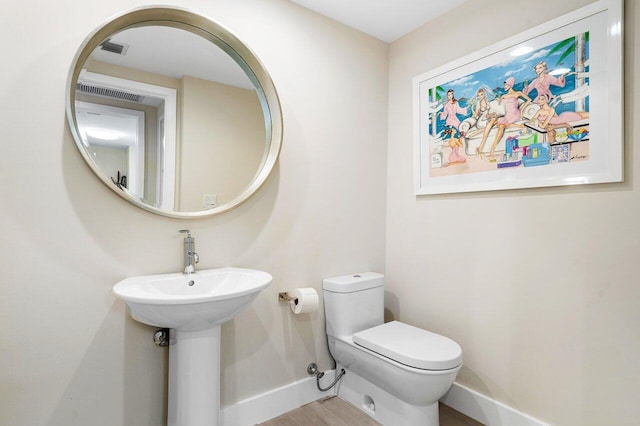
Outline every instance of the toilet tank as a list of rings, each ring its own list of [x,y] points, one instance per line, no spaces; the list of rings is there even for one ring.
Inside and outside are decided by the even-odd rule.
[[[348,338],[355,333],[384,323],[384,275],[373,272],[361,273],[323,279],[323,293],[327,332],[329,336],[340,338]]]

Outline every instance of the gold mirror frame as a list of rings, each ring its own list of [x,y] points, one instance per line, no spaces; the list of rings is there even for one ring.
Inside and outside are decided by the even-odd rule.
[[[170,7],[143,7],[122,14],[108,20],[85,39],[75,56],[67,79],[66,96],[66,112],[68,123],[76,145],[86,162],[101,181],[122,198],[139,207],[153,213],[169,217],[187,219],[206,217],[222,213],[235,208],[255,193],[267,179],[276,163],[281,149],[283,126],[280,104],[277,92],[268,72],[253,52],[241,41],[226,28],[208,18],[183,9]],[[185,30],[200,36],[222,49],[238,63],[253,83],[261,103],[265,120],[266,135],[265,148],[262,164],[251,183],[238,195],[228,202],[211,209],[189,212],[163,210],[144,202],[138,197],[119,188],[103,172],[84,147],[77,122],[75,107],[76,97],[76,85],[83,66],[94,50],[111,35],[126,29],[153,25],[166,26]]]

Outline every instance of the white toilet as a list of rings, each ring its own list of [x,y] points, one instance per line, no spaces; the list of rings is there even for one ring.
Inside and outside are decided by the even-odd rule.
[[[337,388],[337,395],[361,409],[383,425],[428,426],[439,426],[438,401],[449,389],[462,365],[462,351],[459,345],[451,339],[396,321],[384,323],[384,276],[373,272],[342,276],[323,280],[323,292],[329,349],[336,362],[336,372],[346,371]]]

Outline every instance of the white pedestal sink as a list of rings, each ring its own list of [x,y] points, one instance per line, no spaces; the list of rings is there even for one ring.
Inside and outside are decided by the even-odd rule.
[[[232,318],[245,308],[259,293],[271,283],[272,277],[268,273],[256,270],[237,268],[222,268],[199,271],[188,275],[180,273],[142,276],[126,278],[113,287],[114,295],[125,301],[130,315],[137,321],[154,326],[171,329],[171,344],[169,348],[169,392],[168,425],[193,426],[216,426],[220,424],[220,325]]]

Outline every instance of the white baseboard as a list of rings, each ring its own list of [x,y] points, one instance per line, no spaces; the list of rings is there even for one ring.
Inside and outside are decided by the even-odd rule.
[[[333,391],[322,392],[317,389],[315,376],[301,380],[222,408],[221,414],[222,426],[251,426],[269,420],[301,406],[334,394]],[[487,426],[550,426],[550,425],[457,383],[456,382],[440,401],[452,408]],[[334,377],[335,369],[325,372],[327,377]]]
[[[258,423],[264,422],[301,406],[334,394],[333,390],[326,392],[322,392],[317,389],[315,377],[310,377],[244,400],[230,406],[222,407],[221,414],[222,425],[229,426],[252,426]],[[335,377],[335,370],[330,370],[325,372],[326,377]]]
[[[550,425],[528,415],[470,389],[455,382],[451,388],[440,401],[446,405],[487,426],[548,426]]]

